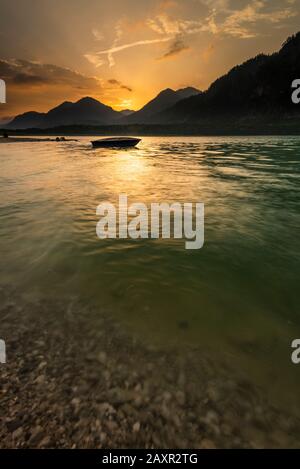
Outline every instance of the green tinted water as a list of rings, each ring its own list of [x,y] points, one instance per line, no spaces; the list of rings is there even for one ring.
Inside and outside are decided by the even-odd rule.
[[[167,347],[195,344],[221,362],[224,358],[237,370],[243,369],[252,381],[282,404],[291,403],[298,410],[297,390],[300,384],[300,367],[291,364],[291,340],[300,337],[299,287],[300,137],[234,137],[152,138],[146,137],[136,150],[91,150],[88,139],[68,143],[2,144],[0,148],[0,229],[1,251],[0,284],[12,284],[28,296],[41,298],[54,297],[67,302],[76,297],[107,310],[134,335],[151,343]],[[120,240],[100,241],[96,236],[96,206],[105,200],[117,204],[120,192],[127,194],[130,202],[142,202],[149,205],[153,202],[205,202],[205,246],[200,251],[186,251],[182,240]]]

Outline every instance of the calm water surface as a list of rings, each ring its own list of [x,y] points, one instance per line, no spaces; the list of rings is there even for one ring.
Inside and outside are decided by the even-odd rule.
[[[145,137],[137,150],[91,150],[87,137],[69,143],[2,144],[0,148],[0,225],[1,253],[0,284],[13,284],[28,296],[44,298],[55,297],[67,302],[75,297],[106,309],[134,335],[148,342],[166,347],[195,344],[221,362],[224,358],[237,370],[243,369],[251,380],[282,405],[291,402],[300,413],[300,405],[297,393],[300,383],[300,367],[291,364],[291,339],[300,338],[299,273],[300,232],[299,227],[300,202],[299,189],[300,157],[300,137],[191,137],[153,138]],[[96,236],[96,206],[103,201],[118,202],[119,193],[127,193],[130,202],[205,202],[205,246],[200,251],[185,251],[183,240],[120,240],[100,241]]]

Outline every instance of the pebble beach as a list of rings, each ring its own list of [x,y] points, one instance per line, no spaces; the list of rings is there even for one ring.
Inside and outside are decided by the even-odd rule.
[[[1,366],[1,415],[4,416],[0,431],[1,448],[205,448],[231,448],[296,447],[300,426],[300,421],[295,417],[272,407],[266,398],[243,377],[226,365],[216,368],[212,360],[196,348],[179,351],[175,349],[167,352],[136,341],[123,331],[121,326],[111,320],[108,312],[94,311],[74,299],[67,306],[62,302],[33,302],[20,297],[4,286],[1,290],[0,312],[2,324],[1,333],[6,342],[7,350],[7,363]],[[93,320],[93,327],[88,326],[87,316]],[[55,324],[59,316],[60,328]]]

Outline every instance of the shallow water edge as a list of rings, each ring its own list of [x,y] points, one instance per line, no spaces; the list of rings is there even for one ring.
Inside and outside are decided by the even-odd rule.
[[[198,347],[165,350],[140,342],[124,331],[124,327],[113,320],[109,311],[94,310],[74,297],[69,303],[52,300],[33,302],[28,300],[6,286],[0,288],[0,312],[3,323],[1,332],[7,343],[7,364],[1,367],[1,389],[0,412],[5,417],[0,432],[1,448],[230,448],[297,447],[297,436],[300,430],[300,419],[271,405],[263,392],[248,381],[246,377],[226,363],[216,363]]]

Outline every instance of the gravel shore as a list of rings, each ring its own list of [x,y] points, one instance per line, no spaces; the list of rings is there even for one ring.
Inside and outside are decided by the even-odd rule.
[[[230,448],[297,447],[300,433],[300,423],[298,419],[271,406],[261,392],[243,378],[239,378],[225,365],[216,367],[211,359],[195,348],[184,351],[154,349],[133,339],[117,324],[112,321],[108,312],[101,314],[76,300],[67,303],[59,302],[33,302],[20,297],[6,288],[1,288],[0,295],[1,338],[7,342],[7,364],[0,365],[1,387],[0,412],[2,423],[0,430],[0,448]]]

